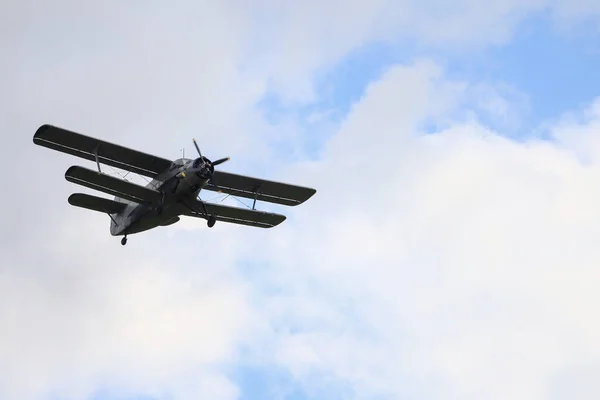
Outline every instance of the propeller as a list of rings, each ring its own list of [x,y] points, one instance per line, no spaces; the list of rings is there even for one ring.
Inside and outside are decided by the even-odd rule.
[[[197,149],[197,153],[198,152],[200,157],[203,157],[200,150],[199,146],[198,146],[196,141],[194,137],[193,140],[193,142],[196,149]]]
[[[212,163],[213,166],[215,166],[227,161],[230,160],[230,157],[224,157],[226,158],[222,158],[213,162]]]
[[[230,157],[226,157],[219,159],[215,161],[214,162],[203,156],[197,143],[195,139],[196,138],[193,138],[193,142],[196,149],[201,159],[206,162],[211,166],[212,173],[209,182],[213,185],[218,189],[218,192],[221,192],[214,176],[214,167],[223,163],[230,160]]]

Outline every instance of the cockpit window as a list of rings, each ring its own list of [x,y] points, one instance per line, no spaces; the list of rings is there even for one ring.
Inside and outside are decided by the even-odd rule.
[[[184,165],[187,160],[183,159],[177,159],[172,162],[170,168],[173,169],[178,168]]]

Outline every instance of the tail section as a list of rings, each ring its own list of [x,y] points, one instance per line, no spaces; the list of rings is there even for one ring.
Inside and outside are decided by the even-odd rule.
[[[68,199],[69,204],[78,207],[98,212],[104,213],[109,215],[111,220],[110,227],[110,231],[112,235],[118,235],[122,232],[125,219],[126,210],[134,203],[116,197],[112,200],[87,194],[77,193],[73,193]]]
[[[113,201],[124,205],[122,210],[115,214],[111,216],[110,227],[110,231],[113,236],[121,235],[124,227],[125,219],[125,215],[124,211],[132,205],[137,204],[127,199],[124,199],[118,196],[115,196]]]

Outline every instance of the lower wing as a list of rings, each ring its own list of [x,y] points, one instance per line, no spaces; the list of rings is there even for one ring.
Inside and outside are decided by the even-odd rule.
[[[213,216],[218,221],[264,228],[270,228],[276,226],[285,221],[286,217],[282,215],[278,214],[261,211],[228,206],[204,202],[197,200],[186,207],[182,207],[182,214],[188,216],[200,218],[206,218],[203,212],[205,208],[209,216]]]

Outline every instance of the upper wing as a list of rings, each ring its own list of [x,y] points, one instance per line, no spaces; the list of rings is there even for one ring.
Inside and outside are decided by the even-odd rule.
[[[156,190],[133,183],[108,175],[79,166],[72,166],[66,171],[65,176],[67,181],[74,183],[109,194],[138,203],[156,203],[161,197],[160,193]]]
[[[204,204],[209,214],[214,216],[216,220],[226,222],[257,227],[270,228],[278,225],[287,218],[282,215],[255,210],[246,209],[204,202]],[[182,214],[187,216],[204,218],[201,212],[192,210],[182,206]],[[201,200],[196,200],[192,208],[198,210],[202,210]]]
[[[33,139],[33,143],[52,149],[93,161],[97,160],[95,154],[101,163],[149,177],[153,177],[170,167],[172,161],[135,150],[46,124],[41,126],[36,132]],[[225,193],[237,196],[291,206],[301,204],[317,192],[314,189],[256,178],[227,172],[215,171],[214,175],[218,188],[211,184],[207,185],[204,189],[214,191],[220,190]]]
[[[261,179],[227,172],[215,171],[214,175],[218,188],[209,183],[204,189],[214,191],[219,191],[232,195],[274,203],[291,206],[299,205],[307,200],[316,193],[315,189]]]
[[[172,161],[151,155],[135,150],[87,136],[64,129],[46,124],[41,126],[36,132],[33,139],[35,144],[93,161],[96,161],[95,154],[97,150],[99,162],[115,167],[150,177],[154,177],[169,167]]]

